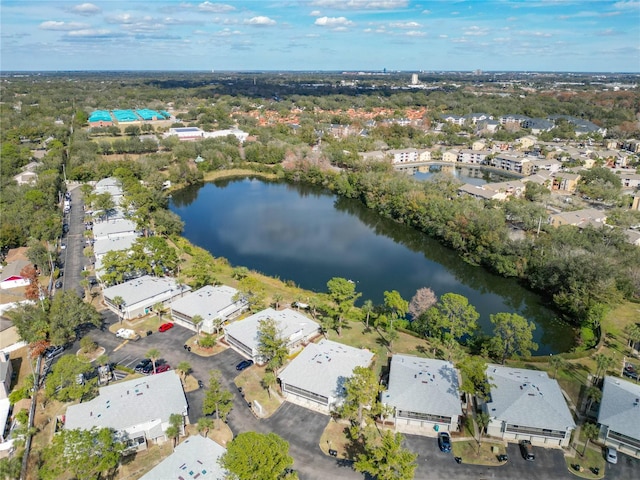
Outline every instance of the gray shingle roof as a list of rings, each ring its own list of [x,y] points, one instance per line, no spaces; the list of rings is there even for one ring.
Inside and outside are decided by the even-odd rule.
[[[557,381],[549,378],[546,372],[514,368],[495,365],[489,365],[486,372],[491,386],[491,401],[487,402],[487,412],[490,416],[513,425],[525,426],[544,429],[563,430],[575,427],[575,423],[563,396]]]
[[[167,372],[113,384],[99,389],[99,396],[90,401],[71,406],[67,409],[65,429],[90,429],[94,427],[105,427],[121,431],[150,422],[168,423],[170,415],[177,413],[181,414],[186,413],[188,404],[178,375],[172,370]]]
[[[132,306],[144,301],[161,295],[166,294],[165,300],[158,299],[158,301],[163,301],[168,300],[172,291],[175,296],[180,292],[178,285],[175,279],[170,277],[157,277],[145,275],[139,278],[132,280],[104,289],[103,296],[107,299],[112,300],[116,297],[121,297],[127,306]],[[186,292],[191,288],[182,284],[182,289]]]
[[[397,354],[392,356],[388,388],[382,395],[382,402],[401,410],[434,415],[451,416],[462,415],[460,396],[458,389],[458,376],[457,372],[451,363],[445,361]]]
[[[310,343],[282,372],[279,377],[283,383],[307,390],[328,398],[340,398],[343,394],[343,386],[346,379],[352,376],[354,368],[358,366],[366,367],[370,364],[374,354],[366,349],[359,349],[324,339],[317,344]]]
[[[136,223],[128,219],[112,219],[102,222],[96,222],[93,226],[93,233],[95,238],[122,233],[130,232],[132,233],[136,231]]]
[[[272,319],[277,322],[282,338],[288,339],[288,344],[291,344],[318,331],[320,326],[315,322],[304,315],[292,309],[286,309],[277,311],[272,308],[267,308],[243,320],[237,321],[225,327],[225,331],[230,335],[241,342],[246,346],[253,349],[257,349],[258,345],[258,329],[260,320]]]
[[[604,381],[603,391],[598,418],[598,423],[606,425],[612,430],[640,441],[640,385],[619,378],[607,376]]]
[[[183,478],[187,479],[194,478],[197,474],[199,480],[222,480],[226,478],[226,471],[218,464],[218,460],[227,450],[210,439],[195,434],[176,446],[173,453],[150,471],[140,478],[140,480],[166,480]]]
[[[200,315],[204,321],[223,317],[225,309],[237,303],[232,299],[238,292],[236,289],[229,286],[206,286],[194,292],[192,292],[177,300],[173,301],[171,307],[174,312],[180,313],[192,319],[196,315]]]

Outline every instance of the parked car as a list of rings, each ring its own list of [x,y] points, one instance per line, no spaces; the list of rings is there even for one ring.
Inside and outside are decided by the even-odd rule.
[[[170,365],[166,364],[164,364],[156,367],[156,371],[155,372],[156,374],[165,372],[169,370],[170,370]]]
[[[241,371],[242,371],[245,369],[250,367],[254,362],[251,360],[243,360],[236,366],[236,370]]]
[[[61,289],[63,285],[61,280],[59,280],[55,282],[55,288],[57,289]]]
[[[205,386],[204,382],[202,380],[198,380],[198,384],[199,388],[204,388]]]
[[[153,372],[153,363],[149,363],[147,366],[143,367],[142,371],[140,372],[146,375],[152,374]],[[156,365],[156,370],[158,367],[158,365]]]
[[[50,359],[54,358],[59,355],[65,350],[64,346],[49,346],[45,351],[45,357],[46,359]]]
[[[615,448],[611,447],[607,447],[606,454],[606,461],[612,464],[616,464],[618,460],[617,451]]]
[[[438,444],[441,451],[446,453],[451,452],[451,440],[450,436],[448,432],[439,432],[438,435]]]
[[[520,447],[521,453],[524,459],[530,461],[531,461],[535,460],[535,456],[531,442],[528,440],[522,440],[520,443]]]
[[[134,371],[137,373],[143,373],[144,368],[153,363],[150,359],[143,359],[134,367]]]
[[[164,332],[172,328],[173,328],[174,324],[169,322],[161,325],[160,326],[158,330],[160,332]]]

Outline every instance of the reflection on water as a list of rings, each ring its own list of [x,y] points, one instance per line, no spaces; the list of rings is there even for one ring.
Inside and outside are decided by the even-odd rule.
[[[396,170],[412,175],[418,180],[424,181],[433,179],[436,175],[446,175],[451,176],[463,184],[467,183],[479,186],[488,183],[494,183],[508,181],[518,177],[510,176],[494,170],[478,166],[473,166],[467,165],[463,166],[450,164],[429,164],[431,165],[409,166],[396,166]]]
[[[171,207],[185,222],[185,237],[219,257],[225,257],[234,265],[241,265],[285,280],[292,280],[305,289],[324,292],[329,279],[335,276],[354,279],[363,298],[382,304],[384,290],[398,290],[405,299],[410,299],[418,288],[428,286],[438,295],[453,292],[466,296],[481,314],[480,323],[485,332],[491,331],[490,314],[501,312],[517,312],[536,323],[535,341],[540,344],[539,355],[568,350],[572,346],[573,334],[569,327],[555,320],[555,314],[541,304],[541,299],[513,281],[492,275],[481,269],[466,264],[456,254],[425,235],[377,215],[357,201],[341,198],[314,187],[270,182],[254,179],[235,179],[188,188],[173,195]]]

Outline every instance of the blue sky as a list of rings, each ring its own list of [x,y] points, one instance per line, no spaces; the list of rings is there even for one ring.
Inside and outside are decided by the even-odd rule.
[[[640,72],[640,0],[287,0],[277,1],[263,0],[191,1],[185,0],[109,1],[2,0],[0,5],[1,37],[1,70],[381,70],[492,70]]]

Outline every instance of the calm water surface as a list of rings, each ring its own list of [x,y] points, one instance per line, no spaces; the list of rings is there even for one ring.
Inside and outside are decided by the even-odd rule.
[[[397,289],[408,301],[420,287],[429,287],[439,296],[449,292],[465,295],[481,315],[479,322],[486,333],[491,331],[489,314],[501,312],[516,312],[536,323],[535,340],[539,345],[538,355],[569,350],[573,345],[573,330],[558,320],[553,312],[543,306],[539,297],[523,288],[514,281],[495,276],[465,263],[453,252],[423,234],[379,216],[355,200],[344,199],[312,187],[244,178],[222,181],[188,188],[173,195],[170,208],[185,221],[184,237],[219,257],[226,257],[234,266],[244,266],[284,280],[291,280],[304,289],[326,293],[326,282],[333,277],[343,277],[355,281],[362,300],[370,299],[375,303],[383,303],[383,291]]]
[[[415,179],[423,181],[432,179],[437,175],[450,175],[460,182],[479,186],[488,183],[494,183],[507,181],[516,179],[521,177],[506,175],[500,172],[490,169],[474,166],[464,165],[466,166],[454,165],[431,164],[422,166],[402,166],[396,167],[396,170],[404,172],[413,175]]]

